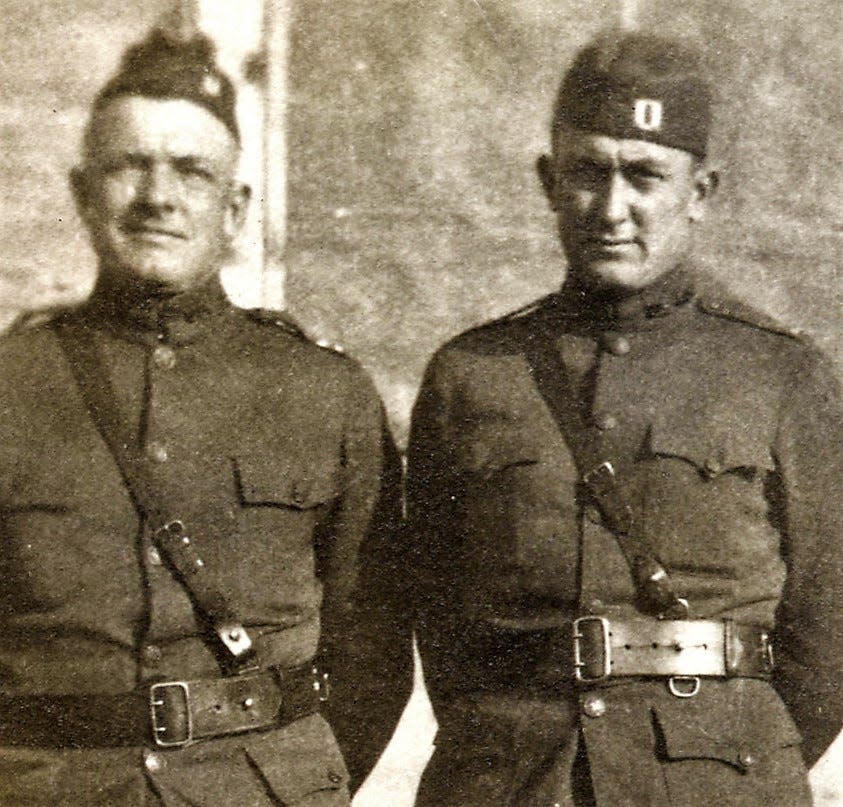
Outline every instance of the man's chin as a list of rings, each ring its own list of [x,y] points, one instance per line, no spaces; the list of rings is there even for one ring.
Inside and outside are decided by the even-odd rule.
[[[179,292],[202,285],[213,275],[213,271],[199,270],[179,264],[174,263],[145,261],[128,261],[122,263],[115,273],[123,278],[123,282],[149,288],[150,290],[159,289],[163,292]]]
[[[574,274],[579,281],[580,285],[598,292],[612,292],[620,294],[632,293],[648,285],[651,281],[640,264],[616,259],[591,261]]]

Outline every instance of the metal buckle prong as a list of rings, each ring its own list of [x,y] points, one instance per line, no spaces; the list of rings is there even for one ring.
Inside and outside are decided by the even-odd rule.
[[[577,681],[584,683],[595,683],[607,679],[611,673],[611,653],[609,621],[604,617],[597,615],[586,615],[573,620],[573,644],[574,666],[574,676]],[[588,622],[596,622],[600,624],[603,644],[603,672],[597,676],[584,675],[583,670],[587,665],[582,656],[581,640],[585,637],[581,629],[582,624]]]
[[[150,719],[153,732],[153,740],[158,747],[165,748],[180,747],[189,744],[193,738],[193,724],[189,700],[190,696],[188,683],[184,681],[157,682],[150,686]],[[181,690],[183,696],[187,727],[185,739],[170,741],[160,736],[167,733],[167,727],[159,719],[158,708],[165,705],[165,701],[160,699],[159,691],[174,688]]]

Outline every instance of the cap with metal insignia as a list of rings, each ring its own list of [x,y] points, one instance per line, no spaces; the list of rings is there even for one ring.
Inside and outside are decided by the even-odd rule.
[[[221,121],[239,142],[240,136],[235,113],[236,93],[231,81],[216,65],[214,45],[204,34],[185,40],[168,35],[163,29],[155,29],[147,39],[129,48],[125,53],[118,71],[99,92],[94,102],[94,110],[99,109],[112,99],[124,95],[137,95],[159,99],[184,99],[202,106]]]
[[[554,110],[553,125],[554,139],[563,125],[625,139],[640,139],[688,151],[700,157],[705,157],[711,120],[711,93],[701,54],[689,44],[647,33],[613,31],[600,36],[579,52],[561,85]]]

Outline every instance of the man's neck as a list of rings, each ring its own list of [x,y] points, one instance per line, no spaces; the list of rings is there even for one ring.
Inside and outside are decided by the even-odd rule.
[[[649,285],[638,289],[620,288],[594,289],[585,286],[572,279],[564,282],[560,295],[567,306],[580,317],[597,322],[611,322],[620,323],[655,317],[689,299],[692,293],[693,285],[692,274],[683,266],[678,266]]]

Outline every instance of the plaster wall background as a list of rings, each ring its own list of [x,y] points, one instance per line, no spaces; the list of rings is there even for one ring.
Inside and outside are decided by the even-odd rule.
[[[374,374],[401,440],[425,361],[443,340],[467,327],[517,307],[559,285],[565,268],[532,165],[546,145],[551,103],[562,68],[577,48],[601,27],[618,20],[620,0],[575,3],[571,0],[346,0],[290,0],[289,236],[284,254],[287,305],[309,332],[342,344]],[[839,203],[843,174],[839,137],[843,127],[842,6],[835,0],[690,0],[680,5],[663,0],[639,0],[636,23],[702,41],[722,96],[713,151],[724,172],[720,197],[698,236],[699,261],[716,279],[791,326],[804,328],[843,367],[843,213]],[[83,297],[93,278],[94,260],[73,209],[65,178],[74,161],[89,101],[130,44],[170,5],[166,0],[43,0],[4,0],[0,64],[3,200],[0,221],[0,324],[21,312]],[[390,754],[358,805],[409,805],[414,776],[401,771],[424,763],[433,727],[421,690]],[[843,804],[843,748],[814,773],[818,805]]]

